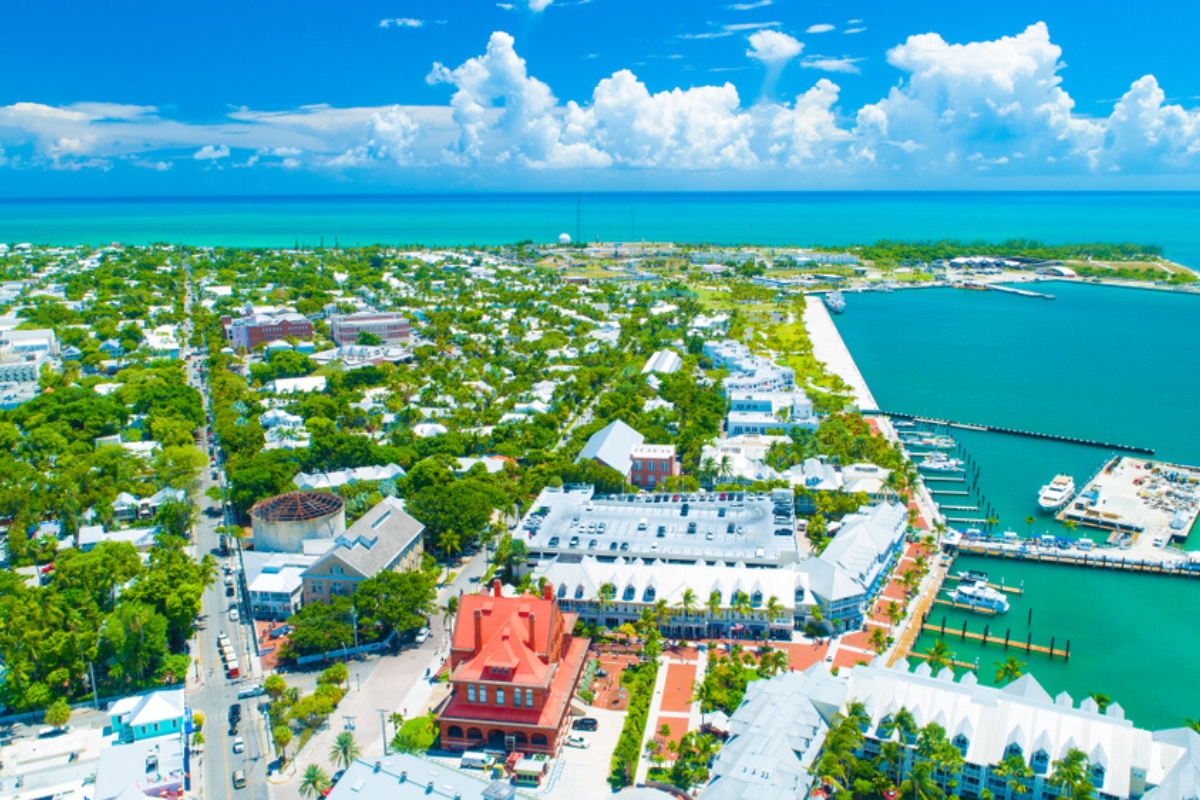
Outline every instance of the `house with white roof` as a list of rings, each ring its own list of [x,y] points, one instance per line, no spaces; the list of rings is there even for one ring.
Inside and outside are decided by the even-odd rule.
[[[335,490],[342,485],[363,482],[372,482],[393,481],[404,476],[407,472],[396,463],[380,466],[368,466],[343,470],[336,470],[323,473],[299,473],[293,480],[297,487],[303,490]]]
[[[142,695],[124,698],[113,703],[108,709],[113,732],[120,742],[130,742],[170,735],[179,736],[191,714],[186,705],[183,688],[169,690],[161,690]]]
[[[279,378],[269,383],[264,388],[279,394],[306,393],[317,391],[323,391],[326,387],[326,377],[322,375],[292,378]]]
[[[672,349],[663,349],[656,352],[649,357],[642,368],[642,374],[656,373],[663,374],[670,374],[678,371],[682,366],[682,357]]]

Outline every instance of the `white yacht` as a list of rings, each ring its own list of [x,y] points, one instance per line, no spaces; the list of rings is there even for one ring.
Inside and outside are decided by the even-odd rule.
[[[957,604],[992,612],[998,614],[1008,613],[1009,603],[1005,594],[988,586],[983,582],[972,582],[962,581],[952,594],[952,601]]]
[[[1064,508],[1074,497],[1076,488],[1072,476],[1061,474],[1055,477],[1049,484],[1041,488],[1038,500],[1040,509],[1044,512],[1055,513]]]
[[[918,468],[922,470],[946,472],[956,472],[962,470],[962,460],[949,458],[940,452],[933,452],[918,464]]]

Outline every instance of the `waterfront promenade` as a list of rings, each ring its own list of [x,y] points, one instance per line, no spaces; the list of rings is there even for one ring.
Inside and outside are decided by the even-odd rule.
[[[807,295],[804,323],[813,346],[813,355],[850,387],[856,404],[862,409],[877,409],[878,405],[843,340],[821,298],[814,295]]]

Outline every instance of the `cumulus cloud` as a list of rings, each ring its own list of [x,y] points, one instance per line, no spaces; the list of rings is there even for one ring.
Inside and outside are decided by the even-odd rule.
[[[746,56],[769,65],[781,65],[800,54],[803,49],[803,44],[791,36],[772,30],[761,30],[749,36],[751,48],[746,51]]]
[[[840,87],[826,77],[784,101],[768,93],[748,104],[731,82],[652,91],[631,69],[617,70],[578,100],[560,100],[548,84],[531,73],[509,33],[494,32],[484,52],[453,67],[434,63],[427,82],[448,87],[448,104],[344,108],[317,105],[270,113],[242,107],[213,122],[192,124],[163,117],[155,107],[83,102],[59,107],[27,102],[0,107],[0,166],[73,171],[136,167],[157,171],[235,166],[245,169],[390,170],[401,177],[419,169],[482,181],[509,181],[521,171],[596,170],[660,173],[646,185],[677,186],[676,172],[720,172],[746,186],[800,182],[867,186],[917,178],[933,186],[978,176],[1185,175],[1200,180],[1200,113],[1171,102],[1152,74],[1136,80],[1103,117],[1080,114],[1062,81],[1062,51],[1039,22],[1018,33],[988,41],[953,43],[932,32],[914,35],[887,51],[887,60],[902,76],[884,97],[861,106],[843,108]],[[716,28],[711,35],[749,34],[749,58],[765,66],[768,80],[803,53],[803,43],[779,31],[777,23],[744,23]],[[857,72],[861,58],[812,55],[799,61],[805,69],[845,75]]]
[[[806,33],[813,34],[818,34],[835,30],[835,26],[831,24],[815,24],[810,26],[806,29]]]
[[[214,161],[229,157],[230,153],[230,149],[227,145],[223,144],[218,147],[210,145],[206,145],[194,154],[193,158],[197,160],[209,160]]]

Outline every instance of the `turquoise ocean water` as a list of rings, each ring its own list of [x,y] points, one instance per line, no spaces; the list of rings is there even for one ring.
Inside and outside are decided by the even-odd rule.
[[[777,244],[853,244],[885,238],[907,239],[1027,237],[1049,242],[1126,240],[1161,244],[1172,258],[1200,268],[1200,194],[1190,193],[699,193],[451,195],[107,200],[0,200],[0,240],[60,244],[122,242],[136,244],[160,241],[203,245],[280,246],[319,244],[423,243],[428,245],[495,244],[524,240],[551,241],[561,233],[582,233],[584,239]]]
[[[1200,465],[1200,431],[1192,413],[1200,388],[1200,296],[1057,282],[1038,287],[1057,296],[1053,302],[1001,294],[934,289],[851,296],[837,325],[880,406],[885,409],[1151,447],[1160,459]],[[971,558],[958,560],[957,569],[982,569],[1009,585],[1026,584],[1024,596],[1010,595],[1011,611],[991,621],[992,634],[1048,644],[1054,636],[1060,649],[1070,638],[1072,657],[1069,665],[1034,654],[1020,657],[1053,694],[1066,690],[1076,699],[1096,691],[1116,698],[1138,725],[1170,728],[1200,714],[1200,689],[1194,677],[1200,658],[1200,636],[1194,621],[1200,606],[1200,581]],[[1034,514],[1033,532],[1066,533],[1035,507],[1038,488],[1059,472],[1071,473],[1081,485],[1111,454],[1103,449],[955,429],[951,432],[979,467],[978,487],[1001,520],[998,530],[1031,531],[1024,519]],[[960,662],[980,661],[980,680],[992,681],[995,661],[1004,661],[1003,648],[963,642],[947,637]],[[930,620],[982,631],[985,618],[938,608]],[[1192,533],[1187,549],[1200,549],[1200,530]],[[935,637],[926,634],[917,649],[929,647]]]

